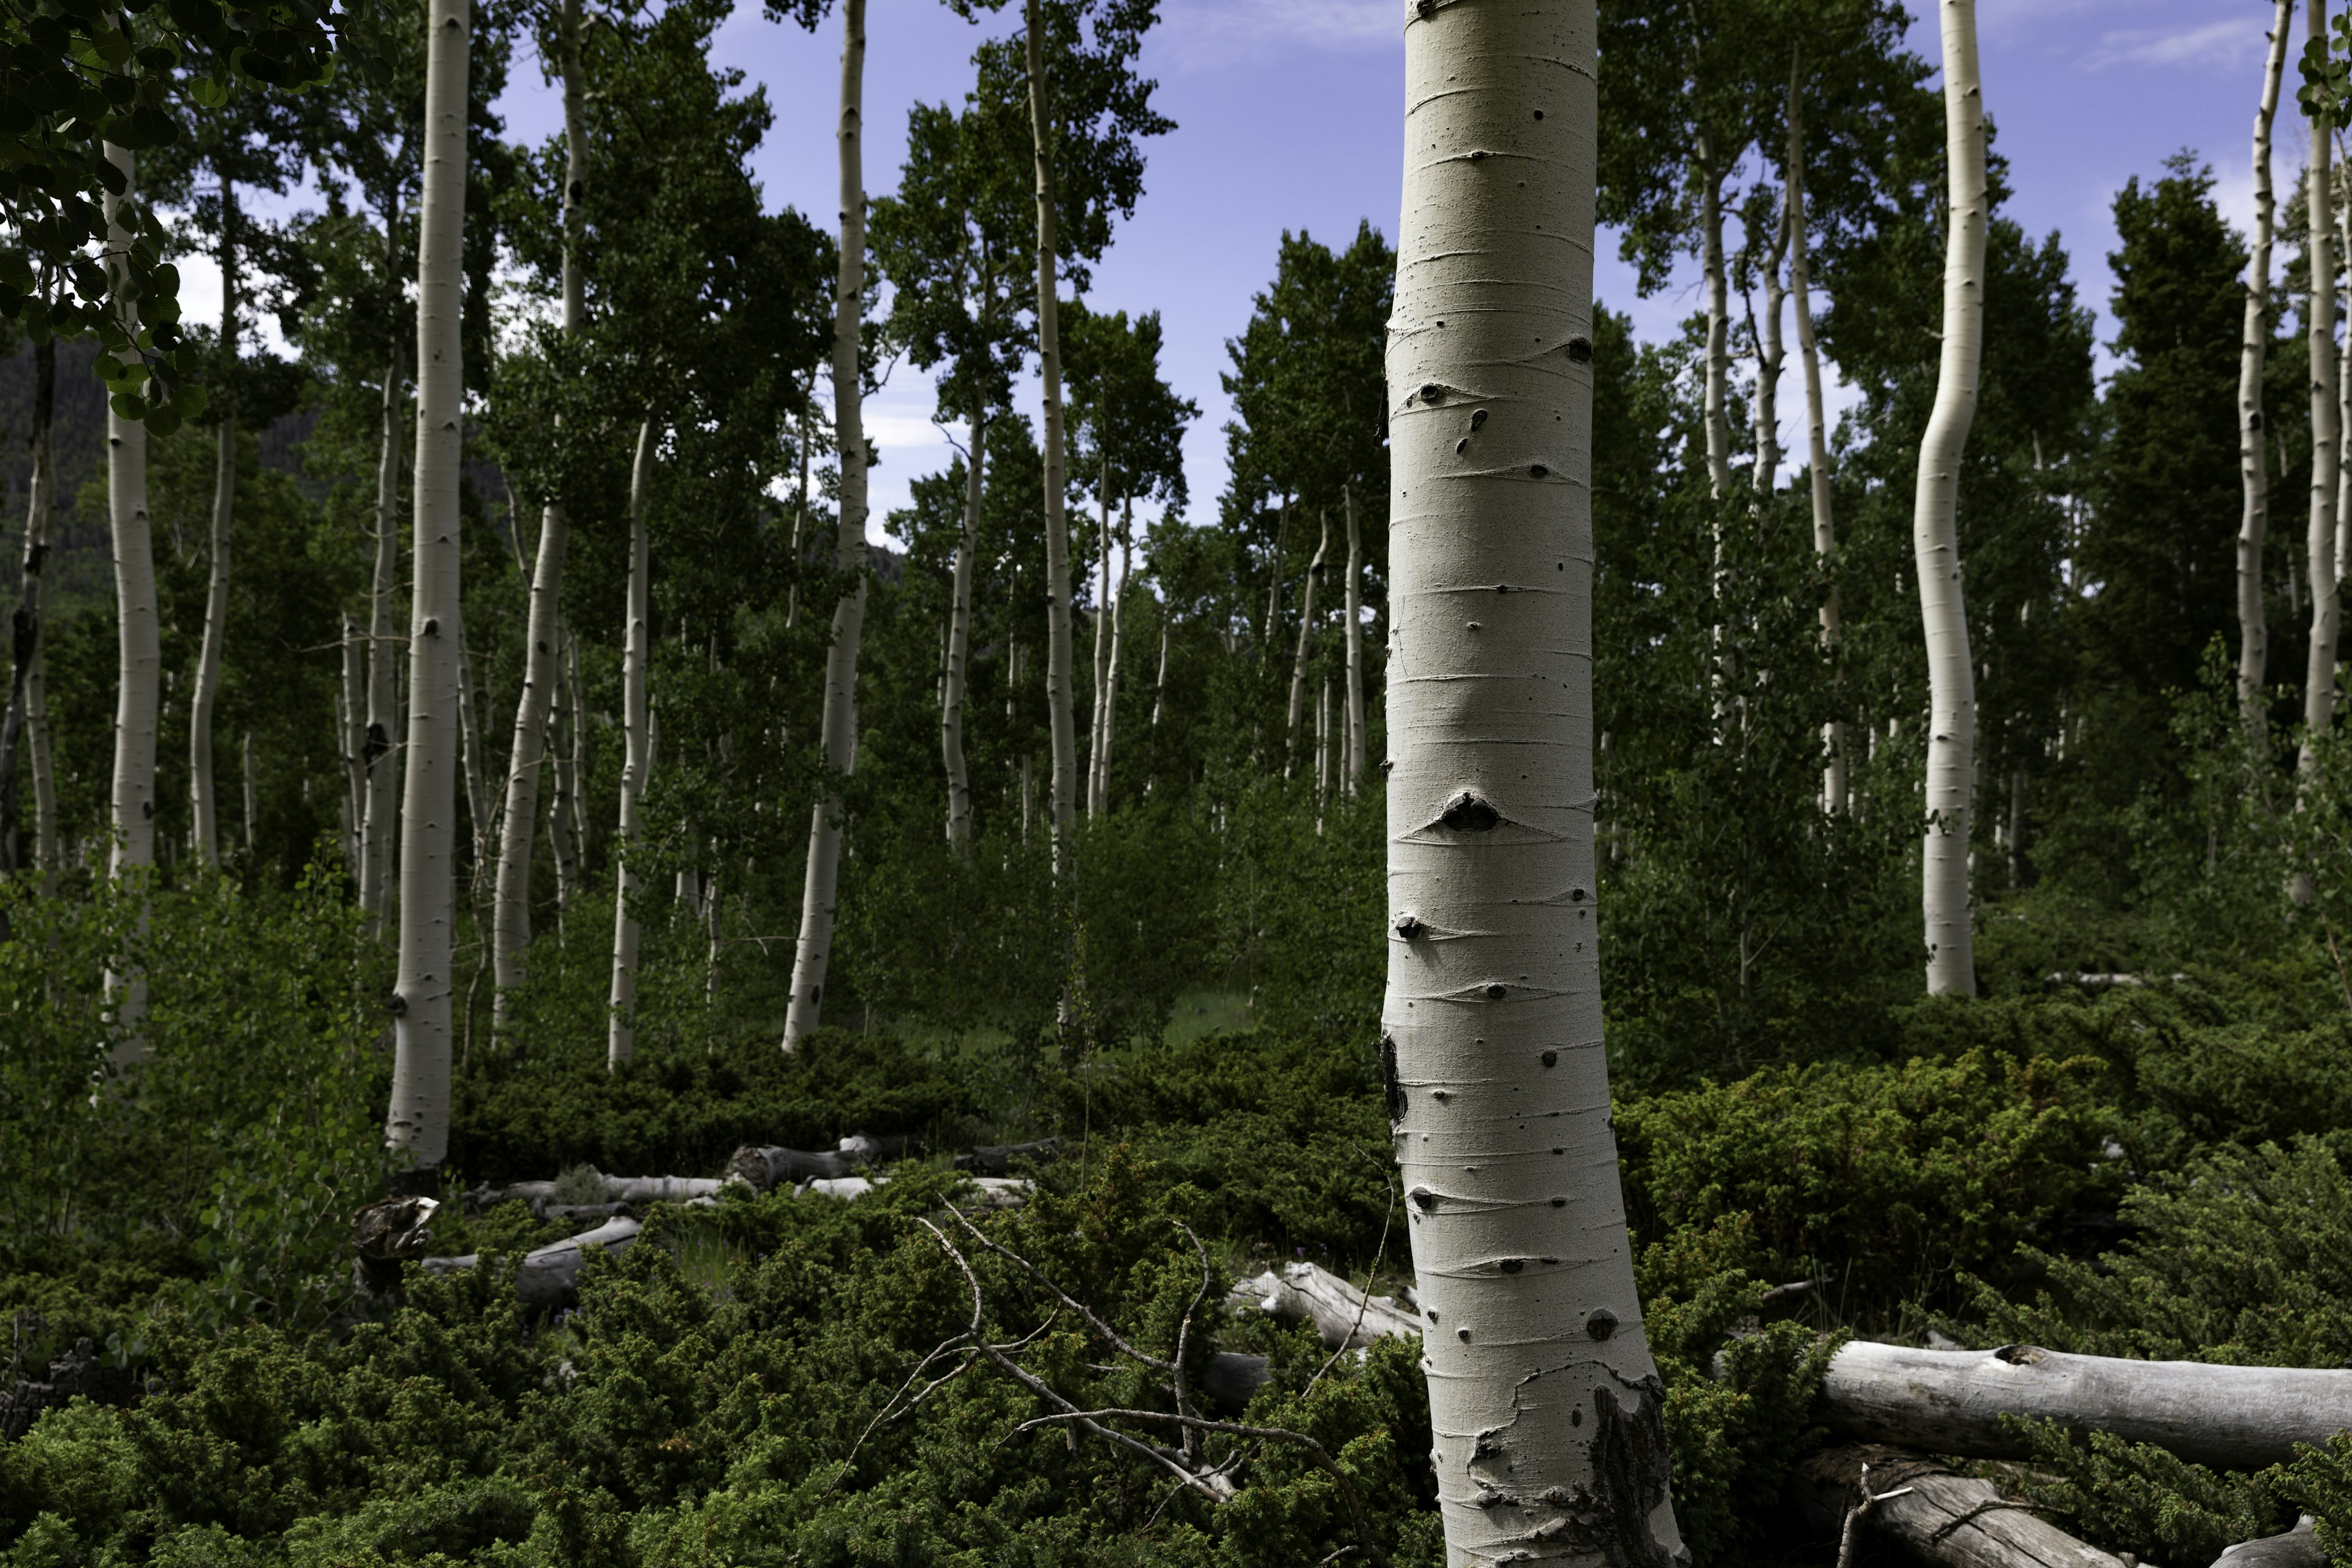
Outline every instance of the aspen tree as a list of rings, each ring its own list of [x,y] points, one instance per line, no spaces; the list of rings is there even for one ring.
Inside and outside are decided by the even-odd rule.
[[[494,1034],[504,1026],[509,994],[525,978],[524,954],[531,937],[530,887],[541,773],[546,770],[551,713],[560,677],[560,591],[568,542],[568,521],[561,506],[544,505],[530,577],[522,686],[517,707],[499,841],[492,920]],[[561,210],[562,331],[575,340],[584,327],[584,280],[578,256],[587,173],[584,127],[580,0],[563,0],[558,20],[561,78],[566,146],[566,174]]]
[[[1841,635],[1839,598],[1832,568],[1837,548],[1832,476],[1825,416],[1822,371],[1811,304],[1805,191],[1805,145],[1802,112],[1803,54],[1801,42],[1794,47],[1787,100],[1788,142],[1786,164],[1790,289],[1806,397],[1810,493],[1815,552],[1824,577],[1819,616],[1822,646],[1834,657]],[[1850,808],[1850,787],[1843,721],[1832,718],[1822,727],[1824,753],[1823,809],[1841,816]]]
[[[1342,497],[1349,547],[1346,584],[1344,590],[1345,738],[1340,775],[1341,792],[1351,798],[1358,793],[1366,763],[1366,727],[1360,614],[1360,582],[1362,564],[1360,532],[1351,484],[1342,484]]]
[[[1427,5],[1406,19],[1406,157],[1394,310],[1387,340],[1392,496],[1387,815],[1391,933],[1381,1058],[1422,1308],[1438,1490],[1450,1563],[1665,1564],[1686,1560],[1669,1500],[1664,1397],[1635,1296],[1611,1122],[1599,984],[1593,847],[1591,444],[1596,110],[1592,0],[1530,0],[1518,5]]]
[[[35,803],[34,865],[42,873],[42,889],[47,893],[59,864],[58,810],[51,734],[46,705],[44,637],[46,588],[45,573],[56,484],[51,432],[56,376],[56,338],[51,334],[35,346],[35,384],[27,518],[22,571],[26,585],[24,603],[34,622],[30,660],[25,673],[25,735]]]
[[[403,1182],[428,1182],[446,1155],[451,1063],[457,655],[462,631],[459,592],[459,474],[462,451],[462,251],[467,176],[470,0],[429,0],[417,308],[417,391],[408,700],[399,862],[398,960],[394,991],[394,1059],[385,1132],[387,1146],[411,1166]]]
[[[1113,564],[1111,549],[1112,474],[1108,447],[1105,443],[1099,453],[1097,603],[1093,621],[1093,698],[1087,765],[1086,808],[1090,820],[1103,810],[1100,795],[1101,768],[1108,695]]]
[[[1778,392],[1785,358],[1782,322],[1786,296],[1781,269],[1790,248],[1792,209],[1788,192],[1784,187],[1780,223],[1764,267],[1765,310],[1758,337],[1758,376],[1756,398],[1756,446],[1754,488],[1759,496],[1769,497],[1777,488],[1778,471],[1782,456],[1779,437]]]
[[[650,654],[649,600],[650,552],[646,513],[656,442],[656,425],[649,415],[640,426],[632,471],[623,678],[624,764],[620,779],[618,821],[614,848],[617,879],[609,1000],[608,1070],[617,1071],[634,1054],[634,1007],[640,931],[635,906],[642,883],[635,860],[639,846],[641,804],[653,760],[647,677]]]
[[[346,860],[354,887],[360,881],[361,839],[367,777],[362,698],[361,659],[362,637],[356,619],[346,612],[341,620],[341,681],[338,696],[340,738],[345,772],[344,830]]]
[[[1921,445],[1915,493],[1915,558],[1930,678],[1930,718],[1925,796],[1928,819],[1923,848],[1923,902],[1930,994],[1975,994],[1969,876],[1970,804],[1976,744],[1975,671],[1969,647],[1957,536],[1957,506],[1961,463],[1976,405],[1983,331],[1983,280],[1989,213],[1982,98],[1978,66],[1974,0],[1942,0],[1941,23],[1948,183],[1941,349],[1935,404]]]
[[[1729,379],[1727,271],[1723,236],[1724,223],[1722,188],[1727,165],[1718,158],[1712,135],[1702,130],[1696,138],[1696,168],[1700,188],[1702,271],[1706,293],[1706,328],[1703,413],[1711,493],[1719,500],[1731,487],[1730,442],[1727,405]]]
[[[2308,578],[2311,590],[2311,624],[2305,686],[2305,736],[2298,758],[2299,772],[2307,779],[2316,766],[2313,740],[2333,723],[2336,656],[2340,598],[2335,558],[2337,493],[2341,458],[2339,387],[2340,367],[2334,330],[2336,308],[2332,133],[2325,119],[2314,120],[2306,191],[2309,289],[2307,335],[2310,364],[2311,481],[2306,543]],[[2306,0],[2309,37],[2326,49],[2326,0]]]
[[[581,833],[579,786],[581,737],[585,729],[581,720],[575,644],[559,618],[556,633],[559,658],[550,728],[554,782],[550,799],[548,828],[556,873],[558,919],[571,906],[578,887]]]
[[[363,821],[360,899],[362,909],[379,923],[390,910],[393,874],[392,855],[397,826],[395,794],[399,763],[393,739],[401,721],[395,679],[398,641],[394,620],[400,512],[398,470],[402,457],[401,422],[404,357],[395,346],[386,368],[382,398],[382,431],[373,518],[374,549],[367,649],[367,696],[365,752],[368,781]],[[396,247],[397,203],[387,208],[387,250]]]
[[[1318,545],[1308,567],[1302,592],[1302,605],[1287,705],[1284,777],[1290,777],[1298,731],[1303,721],[1308,662],[1315,626],[1317,588],[1327,560],[1329,537],[1328,514],[1319,516]]]
[[[1076,773],[1074,729],[1069,545],[1066,512],[1066,443],[1058,309],[1055,191],[1052,148],[1053,128],[1045,57],[1044,0],[1024,0],[1024,37],[1036,195],[1036,317],[1041,394],[1048,644],[1046,689],[1052,752],[1050,804],[1055,874],[1067,874],[1070,834],[1075,825]]]
[[[866,47],[866,0],[843,0],[844,32],[838,135],[841,229],[832,369],[840,497],[835,569],[847,582],[835,610],[821,723],[826,768],[835,775],[846,778],[854,769],[856,752],[856,679],[866,590],[866,547],[867,448],[863,430],[859,349],[866,245],[866,201],[862,179],[862,82]],[[802,907],[782,1047],[793,1051],[818,1027],[834,927],[844,807],[838,790],[829,783],[813,810]]]
[[[2267,630],[2263,587],[2263,562],[2269,510],[2269,483],[2264,445],[2263,378],[2271,323],[2271,268],[2275,208],[2272,167],[2272,139],[2293,17],[2293,0],[2276,0],[2266,55],[2263,88],[2253,122],[2252,163],[2255,211],[2249,260],[2240,372],[2239,411],[2242,509],[2237,545],[2237,609],[2241,630],[2237,678],[2239,701],[2249,726],[2259,726],[2263,720],[2262,691],[2267,678]]]
[[[1096,813],[1108,813],[1110,807],[1110,772],[1117,725],[1117,703],[1123,654],[1123,609],[1131,571],[1132,500],[1123,500],[1122,524],[1119,532],[1120,560],[1118,575],[1109,599],[1110,637],[1106,677],[1101,701],[1102,713],[1094,763],[1093,795]]]
[[[110,869],[116,876],[155,864],[155,772],[161,673],[160,637],[147,494],[146,428],[140,420],[127,417],[110,400],[108,416],[108,495],[118,614],[118,688],[110,823],[114,837]],[[131,152],[109,142],[105,155],[122,175],[123,192],[109,195],[104,204],[110,287],[127,285],[132,237],[125,208],[136,185],[136,162]],[[117,1024],[130,1032],[115,1050],[118,1060],[133,1061],[145,1056],[145,1041],[135,1031],[145,1012],[145,981],[142,975],[109,975]],[[125,298],[119,310],[121,327],[135,341],[141,329],[135,298]]]
[[[975,557],[983,489],[986,416],[981,395],[975,390],[971,401],[966,501],[954,565],[946,675],[941,705],[941,750],[948,784],[948,840],[959,858],[969,858],[971,837],[971,795],[964,745],[963,714],[966,692]]]
[[[218,796],[213,758],[213,728],[228,603],[231,531],[236,484],[237,424],[233,398],[224,395],[214,398],[216,424],[215,482],[208,553],[208,581],[204,626],[190,703],[189,752],[193,851],[203,864],[218,865]],[[221,182],[221,230],[218,251],[223,293],[219,343],[222,361],[234,374],[239,342],[239,214],[233,181],[225,175]]]

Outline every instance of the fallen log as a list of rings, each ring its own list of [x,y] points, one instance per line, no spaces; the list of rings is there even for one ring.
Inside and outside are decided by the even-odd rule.
[[[1310,1261],[1286,1264],[1278,1274],[1271,1269],[1235,1287],[1231,1301],[1239,1310],[1255,1310],[1283,1321],[1311,1321],[1328,1348],[1364,1348],[1381,1338],[1398,1335],[1421,1336],[1419,1320],[1390,1296],[1371,1297]]]
[[[1987,1458],[2025,1458],[2029,1451],[2000,1423],[2002,1415],[2053,1421],[2072,1431],[2105,1431],[2130,1441],[2156,1444],[2193,1463],[2248,1470],[2292,1459],[2296,1443],[2320,1444],[2352,1425],[2352,1371],[2265,1368],[2084,1356],[2013,1344],[1985,1352],[1933,1351],[1855,1341],[1842,1348],[1831,1363],[1821,1392],[1822,1419],[1834,1429],[1860,1439],[1938,1453]]]
[[[556,1211],[572,1215],[607,1205],[647,1205],[658,1202],[682,1202],[716,1196],[726,1184],[726,1178],[667,1176],[636,1177],[601,1176],[602,1196],[596,1203],[566,1205],[558,1203],[558,1182],[551,1180],[514,1182],[500,1187],[480,1186],[466,1192],[463,1203],[467,1213],[478,1213],[508,1201],[523,1201],[538,1217],[561,1217]]]
[[[1849,1510],[1866,1495],[1874,1499],[1860,1529],[1941,1568],[2127,1568],[2126,1561],[2081,1542],[2020,1504],[2004,1500],[1991,1483],[1962,1476],[1937,1461],[1892,1448],[1853,1445],[1818,1451],[1799,1463],[1790,1480],[1790,1499],[1811,1525],[1827,1533],[1841,1532]],[[1868,1468],[1868,1491],[1864,1490],[1864,1467]]]
[[[591,1230],[526,1253],[517,1275],[517,1294],[526,1308],[554,1309],[576,1303],[579,1273],[589,1247],[599,1247],[616,1252],[627,1247],[642,1231],[642,1222],[632,1217],[615,1216]],[[427,1258],[419,1260],[425,1272],[438,1277],[478,1266],[479,1254]]]
[[[795,1189],[795,1195],[814,1195],[853,1202],[888,1184],[892,1178],[886,1174],[870,1176],[857,1175],[812,1179]],[[1021,1207],[1034,1186],[1028,1178],[965,1176],[962,1183],[979,1190],[979,1208]]]
[[[838,1152],[811,1152],[773,1146],[744,1146],[734,1151],[725,1169],[725,1179],[751,1186],[756,1192],[765,1193],[785,1180],[796,1183],[814,1179],[838,1179],[853,1175],[858,1163],[849,1154]]]
[[[998,1176],[1009,1174],[1014,1161],[1044,1162],[1056,1157],[1059,1147],[1059,1139],[1051,1137],[1026,1143],[993,1146],[976,1146],[954,1158],[954,1168]]]
[[[2289,1531],[2229,1546],[2217,1559],[2213,1568],[2326,1568],[2330,1559],[2316,1537],[2314,1519],[2306,1513]]]

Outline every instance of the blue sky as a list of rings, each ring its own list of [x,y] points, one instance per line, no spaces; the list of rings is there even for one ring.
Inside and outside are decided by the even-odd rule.
[[[1164,313],[1170,379],[1203,411],[1186,445],[1195,518],[1208,518],[1223,485],[1224,342],[1243,329],[1286,227],[1343,243],[1364,217],[1394,235],[1401,163],[1402,0],[1167,0],[1143,63],[1177,132],[1150,142],[1146,197],[1094,276],[1097,307]],[[2011,214],[2034,233],[2061,232],[2083,301],[2105,312],[2112,196],[2128,176],[2158,174],[2166,156],[2186,146],[2214,165],[2223,211],[2242,226],[2252,216],[2251,125],[2271,6],[2265,0],[1979,0],[1985,98],[2012,173]],[[768,23],[747,3],[719,36],[717,56],[766,87],[777,121],[755,163],[768,200],[834,222],[839,24],[831,20],[814,36]],[[961,99],[977,40],[1013,26],[1018,5],[974,28],[935,0],[869,0],[866,169],[870,192],[894,187],[911,103]],[[866,417],[885,460],[875,475],[875,531],[914,478],[944,465],[950,448],[929,423],[933,397],[921,374],[901,364]],[[1643,301],[1604,237],[1598,291],[1649,337],[1664,335],[1698,303],[1691,273]],[[534,60],[520,59],[503,108],[511,137],[536,141],[554,132],[561,116]],[[2276,171],[2287,178],[2304,159],[2302,121],[2282,113]],[[217,314],[217,285],[199,263],[187,268],[191,316]],[[1931,13],[1912,28],[1912,47],[1934,63],[1941,53]]]

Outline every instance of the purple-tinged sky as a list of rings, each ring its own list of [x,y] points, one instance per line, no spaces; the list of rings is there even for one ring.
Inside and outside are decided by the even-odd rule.
[[[1155,101],[1180,129],[1150,143],[1146,198],[1096,274],[1092,301],[1102,308],[1164,312],[1170,379],[1202,408],[1186,447],[1195,519],[1209,519],[1223,483],[1224,342],[1243,328],[1286,226],[1342,244],[1365,216],[1393,237],[1400,195],[1402,0],[1166,0],[1143,67],[1160,84]],[[2152,176],[2173,151],[2189,147],[2215,167],[2224,212],[2242,226],[2252,216],[2251,124],[2271,5],[2261,0],[1979,0],[1983,82],[2015,191],[2008,212],[2033,233],[2062,233],[2084,302],[2105,311],[2113,193],[2131,175]],[[814,36],[770,24],[748,3],[720,32],[716,55],[766,87],[777,121],[755,163],[768,200],[834,222],[839,32],[834,20]],[[866,172],[870,192],[893,188],[911,102],[961,100],[978,38],[1013,27],[1018,5],[974,28],[935,0],[869,0]],[[885,460],[875,475],[875,524],[907,498],[909,480],[949,460],[924,377],[901,364],[866,417]],[[1641,301],[1604,235],[1598,292],[1654,338],[1698,306],[1690,268],[1658,296]],[[503,109],[510,136],[536,141],[554,132],[561,117],[534,60],[518,60]],[[2302,163],[2305,134],[2291,106],[2281,115],[2276,168],[2284,179]],[[200,261],[187,268],[191,316],[217,314],[217,284]],[[1941,50],[1931,15],[1912,28],[1912,47],[1934,63]]]

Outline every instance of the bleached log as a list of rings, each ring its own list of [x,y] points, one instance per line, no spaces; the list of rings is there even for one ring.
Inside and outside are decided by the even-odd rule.
[[[1056,1156],[1059,1147],[1059,1139],[1050,1137],[1027,1143],[995,1146],[977,1146],[955,1157],[954,1165],[959,1170],[971,1170],[984,1174],[999,1176],[1009,1174],[1015,1160],[1047,1161]]]
[[[726,1179],[742,1183],[763,1194],[782,1182],[798,1182],[814,1179],[835,1179],[853,1175],[858,1163],[849,1154],[837,1152],[811,1152],[773,1146],[746,1146],[736,1150],[726,1165]]]
[[[1793,1500],[1815,1527],[1834,1532],[1862,1495],[1862,1468],[1868,1465],[1870,1489],[1878,1498],[1863,1522],[1865,1530],[1939,1568],[2126,1568],[2125,1561],[2080,1541],[2026,1508],[2004,1499],[1991,1483],[1965,1477],[1932,1459],[1890,1448],[1853,1445],[1819,1451],[1800,1463],[1790,1482]]]
[[[1236,1288],[1235,1303],[1286,1321],[1311,1321],[1328,1348],[1364,1348],[1378,1339],[1394,1335],[1421,1336],[1418,1320],[1389,1296],[1365,1298],[1364,1292],[1308,1261],[1286,1264],[1278,1274],[1271,1269]]]
[[[2306,1514],[2289,1531],[2229,1546],[2216,1561],[2213,1568],[2326,1568],[2330,1559],[2316,1537],[2313,1517]]]
[[[2320,1444],[2352,1425],[2352,1371],[2265,1368],[2093,1357],[2017,1344],[1984,1352],[1920,1350],[1858,1341],[1843,1347],[1831,1363],[1822,1388],[1822,1416],[1832,1427],[1861,1439],[1946,1454],[2021,1458],[2027,1452],[2000,1421],[2004,1415],[2054,1421],[2072,1431],[2108,1431],[2126,1440],[2158,1445],[2192,1462],[2227,1468],[2256,1468],[2292,1458],[2296,1443]]]
[[[982,1177],[966,1176],[963,1183],[977,1191],[976,1206],[989,1208],[1022,1206],[1034,1187],[1028,1178]],[[814,1179],[796,1188],[796,1195],[816,1195],[844,1201],[855,1201],[888,1184],[891,1178],[887,1174],[869,1176],[857,1175]]]
[[[526,1253],[517,1277],[518,1296],[526,1307],[551,1309],[570,1305],[577,1300],[578,1275],[587,1248],[596,1247],[617,1252],[631,1245],[642,1229],[642,1222],[631,1217],[616,1216],[588,1231]],[[423,1258],[421,1264],[427,1273],[438,1276],[472,1268],[481,1261],[478,1253],[460,1256]]]
[[[657,1202],[685,1202],[715,1197],[727,1184],[727,1178],[668,1176],[635,1177],[603,1176],[601,1205],[648,1205]],[[468,1212],[480,1212],[507,1201],[523,1201],[538,1217],[563,1217],[553,1211],[560,1209],[575,1214],[600,1205],[562,1205],[557,1203],[558,1182],[544,1180],[513,1182],[501,1187],[480,1186],[465,1194],[465,1205]]]

